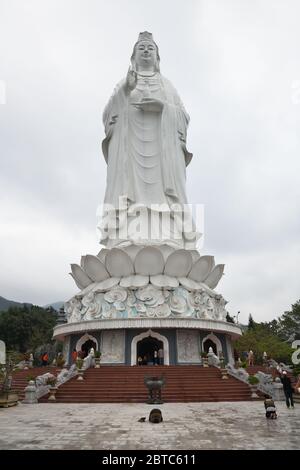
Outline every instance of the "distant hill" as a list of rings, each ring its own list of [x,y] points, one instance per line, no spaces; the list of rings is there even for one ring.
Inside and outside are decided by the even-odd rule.
[[[64,302],[60,301],[57,302],[49,304],[43,306],[43,308],[46,308],[51,306],[52,307],[56,310],[59,311],[60,309],[64,304]]]
[[[0,296],[0,312],[2,311],[6,311],[11,307],[22,307],[25,305],[33,305],[28,303],[23,303],[12,301]]]

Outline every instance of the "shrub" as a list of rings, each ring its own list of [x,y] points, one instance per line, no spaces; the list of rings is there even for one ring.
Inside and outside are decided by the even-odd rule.
[[[77,358],[76,362],[76,366],[78,369],[82,369],[83,363],[84,362],[82,358]]]
[[[252,385],[257,385],[259,383],[259,379],[255,376],[253,375],[249,375],[248,380],[249,384]]]
[[[36,377],[32,375],[28,375],[27,377],[26,375],[26,379],[29,383],[29,381],[35,381],[35,379]]]
[[[99,351],[95,351],[95,358],[100,358],[101,356],[101,352]]]
[[[65,363],[65,360],[63,356],[59,355],[57,358],[56,363],[57,367],[63,367]]]

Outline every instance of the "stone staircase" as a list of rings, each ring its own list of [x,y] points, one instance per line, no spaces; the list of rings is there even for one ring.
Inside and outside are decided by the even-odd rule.
[[[144,384],[144,376],[159,376],[164,375],[166,379],[166,384],[162,392],[162,402],[203,402],[226,401],[251,401],[251,394],[249,386],[234,378],[229,376],[228,380],[223,380],[219,369],[213,367],[205,368],[197,366],[102,366],[98,368],[92,368],[84,371],[84,381],[79,381],[76,377],[59,387],[55,397],[58,403],[143,403],[147,402],[147,390]],[[48,397],[43,397],[40,401],[46,402]]]

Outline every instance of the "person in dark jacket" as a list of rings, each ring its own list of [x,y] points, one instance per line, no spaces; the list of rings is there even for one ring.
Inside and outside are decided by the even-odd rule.
[[[286,371],[283,371],[282,374],[281,378],[281,382],[283,385],[283,389],[286,399],[286,404],[289,409],[291,405],[292,408],[294,408],[293,395],[293,389],[290,378],[288,376]]]

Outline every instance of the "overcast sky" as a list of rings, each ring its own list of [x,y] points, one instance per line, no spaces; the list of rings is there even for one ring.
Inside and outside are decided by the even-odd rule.
[[[106,167],[100,148],[103,137],[102,113],[116,83],[126,75],[133,47],[140,31],[151,31],[160,49],[161,71],[176,87],[191,118],[187,147],[195,155],[187,171],[187,189],[190,202],[205,204],[205,242],[201,253],[214,255],[217,263],[225,263],[225,275],[216,289],[229,301],[228,309],[233,316],[240,310],[240,321],[247,322],[250,311],[256,321],[268,321],[281,314],[300,298],[300,49],[300,2],[295,0],[55,0],[0,0],[0,160],[0,295],[13,300],[44,304],[69,298],[78,290],[68,274],[70,263],[79,262],[82,254],[97,254],[100,249],[96,231],[96,210],[104,195]]]

